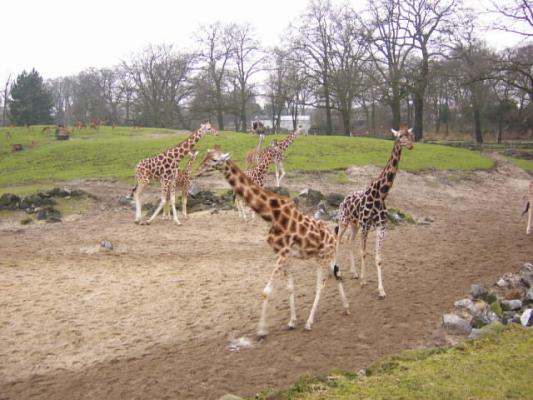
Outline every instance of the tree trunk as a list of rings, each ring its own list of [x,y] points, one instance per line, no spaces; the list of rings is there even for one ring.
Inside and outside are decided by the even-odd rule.
[[[415,93],[414,104],[414,127],[415,141],[420,141],[423,137],[423,119],[424,99],[424,95],[420,96],[420,93]]]
[[[475,128],[474,126],[475,133],[475,137],[476,143],[481,144],[483,143],[483,139],[481,127],[481,115],[480,111],[476,105],[474,105],[474,122]]]
[[[329,86],[326,84],[324,84],[325,107],[326,111],[326,118],[327,132],[326,134],[330,135],[333,133],[332,122],[331,110],[330,97]]]
[[[497,143],[500,144],[501,144],[503,131],[503,114],[501,111],[498,116],[498,128]]]
[[[341,113],[342,117],[344,133],[345,135],[350,136],[351,120],[350,115],[352,110],[346,109],[348,107],[343,107],[343,109]]]
[[[390,103],[392,115],[392,128],[396,130],[400,129],[401,119],[401,104],[399,96],[395,96],[391,101]]]

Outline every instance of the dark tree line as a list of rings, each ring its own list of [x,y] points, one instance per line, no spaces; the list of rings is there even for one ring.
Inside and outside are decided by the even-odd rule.
[[[13,123],[47,123],[51,117],[57,123],[72,125],[79,121],[192,129],[205,117],[217,122],[218,127],[245,131],[254,117],[261,115],[269,119],[274,130],[281,130],[281,115],[291,114],[294,128],[302,114],[312,114],[312,131],[322,133],[380,133],[405,121],[413,126],[417,140],[423,139],[424,131],[447,132],[470,132],[477,142],[482,142],[484,132],[494,131],[500,141],[505,131],[533,135],[533,44],[528,41],[533,31],[531,6],[522,0],[492,3],[490,11],[499,17],[493,28],[516,32],[525,38],[521,45],[496,52],[480,39],[484,32],[476,26],[475,16],[458,0],[370,0],[362,13],[345,4],[338,7],[329,0],[310,0],[305,11],[287,30],[280,45],[273,49],[262,48],[252,26],[247,24],[217,23],[199,27],[196,33],[196,51],[186,52],[169,45],[151,46],[111,69],[88,69],[76,75],[42,82],[35,71],[22,73],[14,82],[6,84],[3,95],[4,107]],[[24,88],[29,85],[40,86],[38,105],[24,102]]]

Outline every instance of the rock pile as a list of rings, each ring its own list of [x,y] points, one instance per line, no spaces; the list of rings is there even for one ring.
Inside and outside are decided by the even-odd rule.
[[[470,296],[456,301],[454,305],[454,312],[443,315],[443,326],[450,335],[461,335],[476,338],[483,336],[503,325],[511,323],[518,323],[526,327],[533,326],[533,264],[527,262],[518,273],[508,273],[501,277],[494,286],[492,290],[488,290],[477,284],[471,285]]]
[[[8,193],[4,193],[0,198],[0,210],[7,210],[14,211],[21,210],[29,214],[35,214],[38,220],[44,220],[48,222],[57,222],[61,221],[61,215],[60,211],[53,207],[58,204],[54,198],[77,198],[89,195],[87,192],[81,190],[64,188],[54,188],[45,192],[39,192],[22,198],[14,194]]]

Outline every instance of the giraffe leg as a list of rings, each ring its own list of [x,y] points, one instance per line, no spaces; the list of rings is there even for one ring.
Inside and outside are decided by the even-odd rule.
[[[171,194],[171,198],[170,203],[172,209],[173,217],[174,222],[178,225],[181,225],[181,223],[178,218],[177,215],[177,211],[175,205],[175,190],[173,190]]]
[[[343,285],[342,280],[339,279],[338,282],[338,288],[341,299],[342,305],[343,303],[344,313],[345,315],[349,315],[349,304],[346,297]]]
[[[188,191],[186,190],[185,189],[182,193],[182,212],[184,216],[185,219],[188,219],[187,208],[188,195]]]
[[[167,194],[169,189],[170,188],[163,183],[165,182],[162,182],[161,196],[161,200],[160,203],[150,218],[146,221],[141,224],[147,225],[151,224],[151,222],[155,219],[167,202]]]
[[[280,187],[280,177],[279,179],[280,173],[278,164],[276,161],[275,166],[275,171],[276,187]]]
[[[266,320],[267,316],[268,302],[270,296],[272,292],[274,279],[281,269],[285,266],[287,259],[286,253],[284,253],[279,256],[274,269],[271,276],[264,289],[262,294],[263,300],[260,319],[257,332],[257,336],[259,340],[266,338],[268,331]]]
[[[376,233],[375,256],[375,261],[377,270],[378,282],[378,290],[380,298],[385,298],[386,294],[383,287],[382,280],[381,263],[382,265],[381,258],[381,249],[384,238],[384,233],[385,231],[383,226],[381,226],[376,228]]]
[[[163,210],[163,214],[162,219],[165,220],[170,219],[170,215],[169,204],[168,204],[170,201],[170,195],[171,194],[167,193],[166,198],[167,204],[164,205]]]
[[[322,266],[317,268],[317,273],[316,292],[315,297],[311,311],[307,321],[305,325],[305,330],[311,330],[312,325],[314,322],[314,318],[316,311],[320,298],[321,291],[325,285],[326,281],[323,276]]]
[[[354,256],[355,243],[356,237],[359,229],[358,226],[356,226],[352,224],[351,226],[350,241],[350,270],[352,275],[352,279],[357,279],[360,277],[359,276],[356,269],[355,262],[355,254]]]
[[[289,268],[287,275],[288,273],[288,282],[287,286],[289,293],[290,316],[290,320],[288,324],[288,328],[291,329],[295,329],[296,325],[296,319],[297,321],[294,294],[294,284],[292,272]]]
[[[138,183],[133,196],[134,198],[136,210],[134,222],[138,225],[141,221],[142,215],[142,209],[141,196],[142,192],[146,189],[147,183],[143,183],[139,182]]]
[[[335,258],[336,262],[338,261],[338,257],[340,250],[340,244],[343,236],[347,228],[347,225],[341,224],[339,224],[339,229],[336,242],[335,253]]]
[[[361,286],[365,286],[367,284],[366,279],[366,256],[367,256],[366,252],[366,248],[368,232],[366,229],[363,229],[361,233],[361,247],[360,251],[361,259]]]
[[[532,230],[533,220],[533,207],[529,207],[528,214],[528,224],[526,229],[526,233],[527,235],[531,234]]]
[[[279,187],[281,184],[282,179],[283,179],[286,174],[285,170],[284,169],[283,163],[280,160],[279,165],[280,174],[277,185]]]

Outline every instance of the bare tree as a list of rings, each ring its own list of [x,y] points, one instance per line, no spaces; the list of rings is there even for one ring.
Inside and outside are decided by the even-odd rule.
[[[369,13],[370,19],[367,23],[368,38],[371,50],[370,55],[375,67],[376,74],[379,80],[374,83],[382,88],[382,100],[391,107],[392,115],[392,128],[399,129],[401,119],[401,101],[408,93],[405,79],[406,63],[411,52],[414,48],[413,40],[406,28],[400,0],[378,0],[369,2]]]
[[[288,51],[278,48],[276,48],[271,51],[270,60],[269,73],[266,82],[266,95],[270,103],[270,107],[272,122],[272,127],[275,133],[280,131],[281,115],[283,112],[288,95],[288,85],[290,84],[289,73],[289,55]]]
[[[442,41],[447,39],[451,34],[451,28],[453,24],[451,17],[455,14],[457,6],[457,0],[405,0],[399,3],[403,14],[406,19],[409,36],[413,38],[415,47],[419,50],[420,61],[418,69],[414,76],[414,80],[412,89],[414,97],[414,124],[415,140],[419,141],[423,135],[424,105],[425,92],[429,82],[429,66],[431,59],[442,54]]]
[[[500,1],[491,1],[493,9],[492,11],[504,17],[495,23],[491,28],[517,34],[526,37],[533,37],[533,10],[533,3],[529,0],[511,0],[511,3],[504,4]]]
[[[262,70],[266,55],[260,50],[259,43],[255,36],[253,29],[248,23],[241,25],[234,25],[230,31],[233,48],[232,58],[235,69],[235,81],[237,85],[239,100],[240,126],[244,131],[248,125],[247,106],[249,100],[254,97],[253,89],[250,83],[250,78]]]
[[[9,74],[4,87],[3,96],[3,109],[2,122],[2,126],[6,126],[7,105],[9,96],[9,91],[11,78],[11,74]]]
[[[233,27],[232,25],[223,25],[220,21],[208,26],[201,26],[196,35],[198,43],[202,48],[199,53],[199,61],[203,64],[201,67],[205,72],[209,82],[212,87],[209,100],[213,105],[216,116],[219,130],[224,130],[224,113],[225,109],[224,102],[224,93],[227,82],[228,74],[228,64],[230,63],[234,50],[231,34]]]

